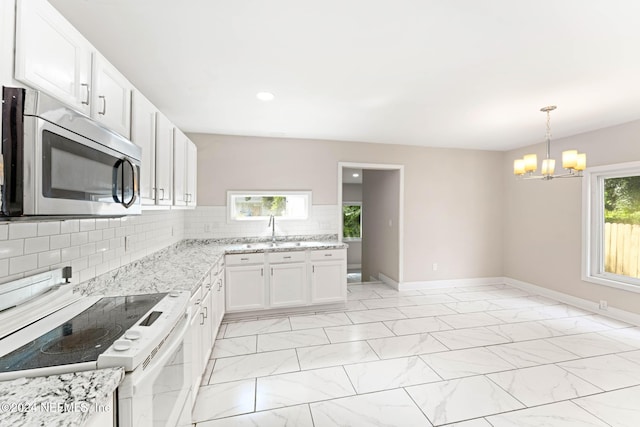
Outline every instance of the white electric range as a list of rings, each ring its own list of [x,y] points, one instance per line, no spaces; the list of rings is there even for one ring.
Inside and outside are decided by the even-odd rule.
[[[0,376],[0,380],[50,375],[112,367],[124,367],[126,375],[118,391],[118,420],[120,426],[174,426],[186,405],[190,390],[190,337],[188,333],[190,314],[187,310],[190,292],[179,292],[107,297],[82,297],[73,293],[65,277],[70,277],[70,268],[65,268],[0,285]]]

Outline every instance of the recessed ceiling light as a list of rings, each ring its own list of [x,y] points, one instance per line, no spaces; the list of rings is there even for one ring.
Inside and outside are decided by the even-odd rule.
[[[275,97],[273,93],[267,92],[260,92],[256,94],[256,98],[259,100],[264,101],[270,101],[274,99]]]
[[[358,178],[360,175],[357,173],[353,173],[353,175],[351,175],[355,178]]]

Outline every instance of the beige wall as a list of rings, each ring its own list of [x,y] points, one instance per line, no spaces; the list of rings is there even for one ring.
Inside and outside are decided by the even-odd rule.
[[[188,135],[198,145],[198,204],[204,206],[224,206],[226,202],[226,191],[247,189],[266,190],[274,189],[287,190],[292,189],[313,190],[313,205],[337,205],[338,162],[350,162],[400,164],[405,166],[404,239],[404,282],[431,280],[502,276],[502,218],[504,173],[502,168],[503,154],[499,152],[447,149],[351,142],[268,138],[198,134]],[[439,265],[438,271],[432,271],[431,266],[436,261]]]
[[[379,272],[397,282],[400,280],[399,269],[399,207],[400,170],[363,170],[363,183],[362,187],[363,205],[367,207],[367,215],[362,218],[363,223],[362,256],[362,276],[365,281],[371,277],[380,278]]]
[[[350,184],[344,183],[342,190],[343,191],[342,198],[344,202],[362,202],[362,184]]]
[[[519,181],[512,176],[505,180],[504,275],[513,278],[592,301],[607,300],[610,306],[640,314],[640,294],[581,281],[582,241],[582,179],[553,180],[548,182],[536,181]],[[571,148],[587,153],[588,166],[595,166],[640,160],[640,120],[625,124],[563,139],[552,141],[552,156],[560,163],[561,151]],[[544,145],[535,146],[504,153],[503,173],[506,178],[512,174],[512,160],[528,152],[536,152],[539,158],[544,155]]]

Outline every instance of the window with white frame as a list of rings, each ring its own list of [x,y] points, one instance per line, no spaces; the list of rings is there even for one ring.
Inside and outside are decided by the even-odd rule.
[[[590,168],[585,174],[583,185],[583,207],[585,215],[584,226],[584,270],[583,279],[596,283],[640,292],[640,161],[620,164]]]
[[[273,216],[281,220],[301,220],[308,219],[311,202],[311,191],[228,191],[227,196],[228,218],[234,221],[257,220],[263,220]]]
[[[362,202],[343,202],[343,239],[348,241],[361,240],[362,236]]]

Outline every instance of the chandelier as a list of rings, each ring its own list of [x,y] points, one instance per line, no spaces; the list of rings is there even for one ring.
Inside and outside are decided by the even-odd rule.
[[[534,175],[538,167],[536,154],[526,154],[523,158],[514,160],[514,174],[524,179],[539,179],[550,180],[554,178],[563,178],[582,177],[582,171],[586,168],[586,153],[580,153],[576,150],[567,150],[562,153],[562,166],[568,172],[554,176],[555,168],[555,159],[550,158],[550,144],[551,140],[550,121],[550,112],[556,109],[556,106],[542,107],[540,111],[547,113],[546,128],[546,157],[542,160],[541,175]]]

